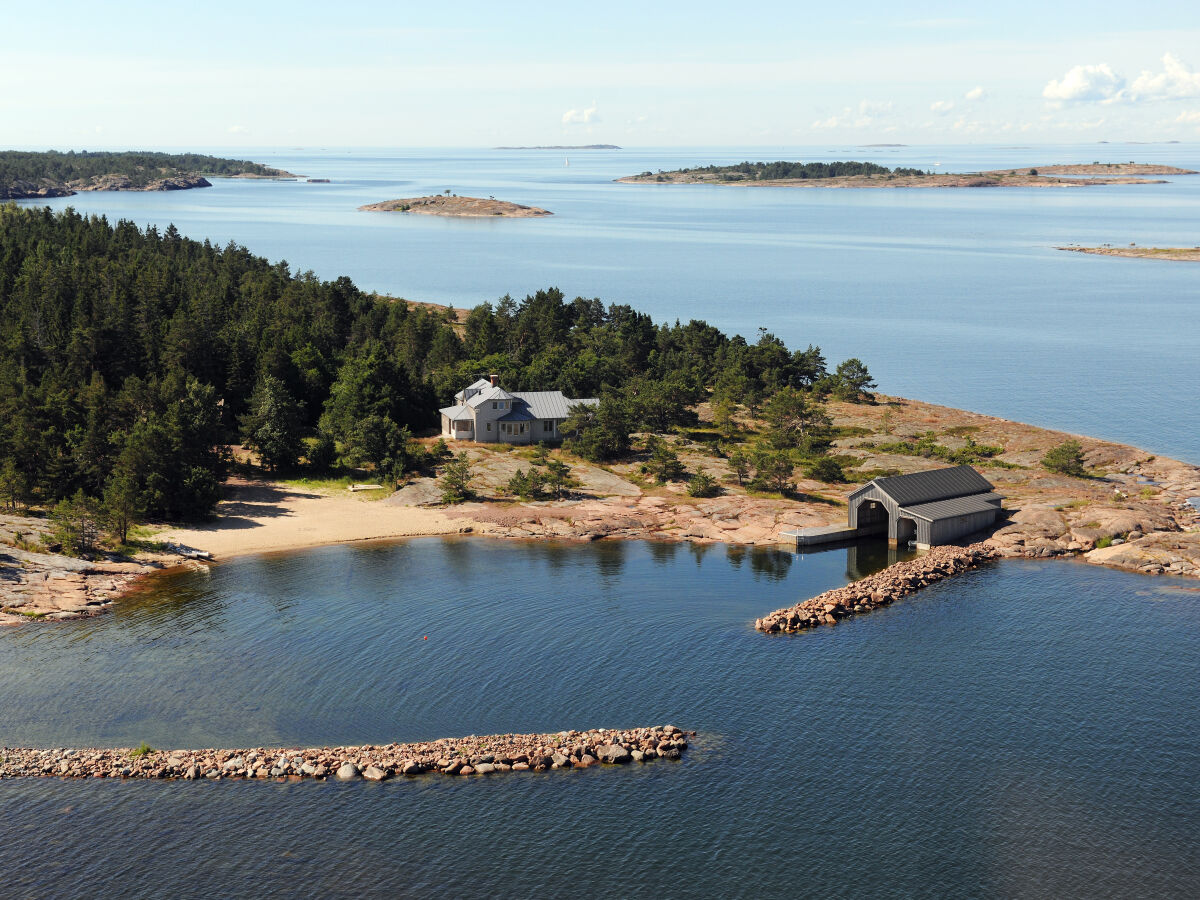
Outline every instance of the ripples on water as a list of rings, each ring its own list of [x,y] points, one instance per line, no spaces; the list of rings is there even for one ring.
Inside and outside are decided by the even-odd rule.
[[[376,742],[481,733],[673,722],[702,732],[682,763],[464,781],[431,778],[380,784],[138,783],[23,780],[0,783],[0,867],[14,896],[157,896],[540,896],[588,891],[613,896],[1195,896],[1200,885],[1197,631],[1200,609],[1191,585],[1067,564],[1006,563],[966,574],[865,618],[794,637],[765,637],[751,628],[754,616],[843,582],[850,562],[844,549],[810,555],[642,543],[570,545],[432,539],[235,561],[200,574],[177,575],[106,617],[59,627],[29,626],[0,633],[0,743],[186,746]]]

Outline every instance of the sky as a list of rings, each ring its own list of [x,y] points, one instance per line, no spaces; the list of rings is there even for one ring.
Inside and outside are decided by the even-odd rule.
[[[39,4],[4,0],[0,39],[0,148],[353,147],[484,147],[502,144],[612,143],[630,147],[803,145],[832,142],[932,144],[1200,140],[1200,2],[1151,1],[1133,9],[1127,3],[1011,0],[1002,4],[859,2],[660,3],[382,2],[363,0],[187,4],[45,0]]]

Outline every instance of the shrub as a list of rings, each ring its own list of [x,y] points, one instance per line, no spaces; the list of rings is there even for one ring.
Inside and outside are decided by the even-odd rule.
[[[330,434],[322,431],[318,434],[309,447],[307,453],[307,461],[311,469],[318,472],[327,472],[332,468],[336,460],[337,454],[336,442]]]
[[[577,480],[572,476],[570,467],[560,460],[549,459],[546,463],[545,487],[553,494],[556,499],[560,498],[569,488],[578,484]]]
[[[537,469],[531,467],[527,473],[519,469],[508,481],[507,488],[509,492],[526,500],[536,499],[540,496],[544,488],[546,479]]]
[[[1086,477],[1087,473],[1085,469],[1081,445],[1076,440],[1068,440],[1046,452],[1041,461],[1042,466],[1052,472],[1077,477]]]
[[[100,533],[100,512],[95,501],[79,490],[71,499],[60,501],[50,513],[52,539],[61,545],[63,552],[70,555],[78,555],[90,553],[94,549]]]
[[[471,496],[469,485],[472,477],[469,458],[464,450],[444,465],[442,475],[438,482],[441,492],[442,502],[449,504],[455,504],[463,502]]]
[[[143,741],[138,747],[133,749],[129,753],[130,758],[137,758],[148,754],[154,752],[154,748],[147,743]]]
[[[826,483],[845,482],[845,473],[840,463],[829,457],[822,457],[807,465],[806,472],[810,478]]]
[[[716,496],[720,491],[720,487],[716,479],[701,469],[694,474],[688,483],[687,492],[690,497],[707,498]]]

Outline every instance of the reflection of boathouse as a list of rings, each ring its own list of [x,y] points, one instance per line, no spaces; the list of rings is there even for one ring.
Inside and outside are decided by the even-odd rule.
[[[970,466],[964,465],[955,467],[875,479],[849,495],[849,527],[858,536],[887,533],[890,546],[904,546],[913,541],[920,550],[947,543],[992,525],[1000,513],[1001,497],[993,491],[993,486]]]

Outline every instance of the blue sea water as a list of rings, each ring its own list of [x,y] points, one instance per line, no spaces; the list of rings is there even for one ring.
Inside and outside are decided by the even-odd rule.
[[[563,895],[709,897],[1195,897],[1200,890],[1200,688],[1195,585],[1060,562],[1004,562],[946,581],[879,612],[807,634],[768,637],[753,630],[753,619],[888,561],[838,550],[812,554],[640,542],[567,545],[464,539],[415,540],[236,560],[203,573],[174,574],[107,616],[63,626],[32,625],[0,632],[0,745],[209,746],[378,742],[465,734],[672,722],[700,733],[680,763],[456,780],[437,777],[376,783],[0,781],[0,895],[8,897],[350,897]]]
[[[1031,146],[1027,147],[801,147],[558,151],[311,149],[214,150],[272,164],[331,184],[217,180],[211,189],[161,194],[97,193],[51,201],[51,205],[130,219],[222,243],[233,241],[326,278],[347,274],[364,288],[463,307],[556,284],[567,293],[634,305],[661,320],[700,318],[754,340],[761,325],[793,345],[818,344],[833,363],[853,355],[865,359],[883,391],[1124,442],[1200,464],[1200,268],[1189,264],[1088,256],[1055,250],[1065,243],[1193,246],[1199,241],[1200,175],[1171,177],[1166,184],[1048,189],[845,190],[613,184],[620,175],[747,159],[863,159],[940,171],[966,171],[1068,162],[1151,162],[1200,169],[1200,144]],[[446,190],[548,207],[553,218],[473,220],[358,212],[361,204]]]

